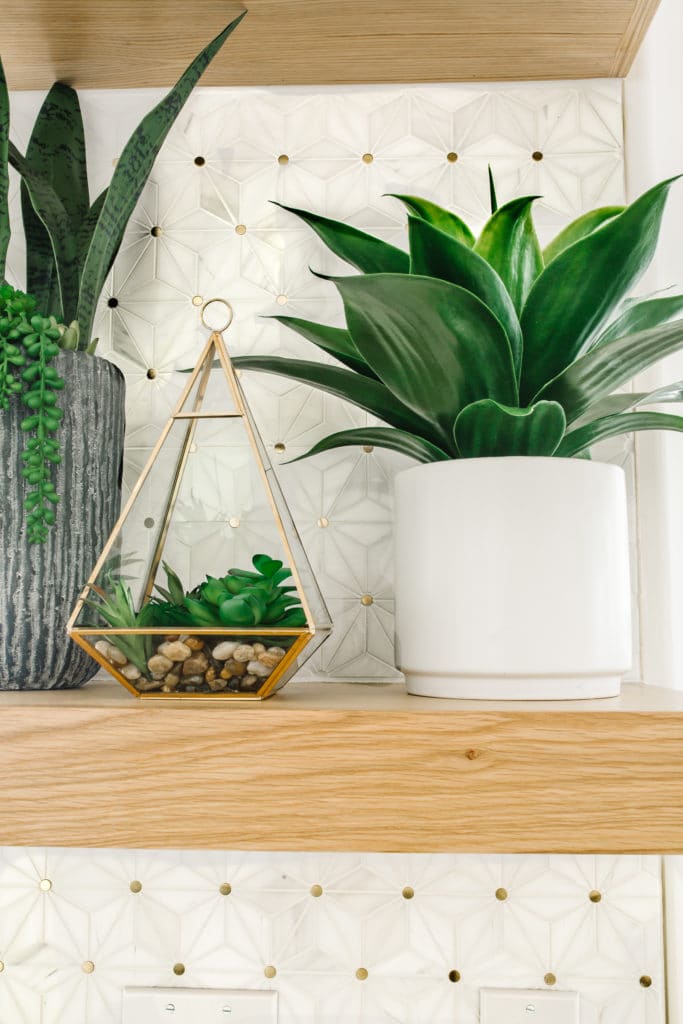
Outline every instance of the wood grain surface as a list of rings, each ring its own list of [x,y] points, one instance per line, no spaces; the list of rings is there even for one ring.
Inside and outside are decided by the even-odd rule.
[[[249,0],[244,4],[221,0],[196,0],[190,5],[173,0],[111,0],[107,3],[82,0],[4,0],[1,53],[11,89],[46,89],[58,78],[78,88],[123,88],[171,85],[195,54],[245,5],[250,13],[201,80],[205,85],[260,85],[338,83],[539,80],[622,76],[627,73],[659,0],[425,0]]]
[[[683,853],[683,694],[644,686],[626,686],[622,699],[545,705],[446,701],[408,697],[399,685],[294,684],[267,703],[137,702],[114,684],[101,683],[70,694],[0,694],[0,767],[3,781],[0,845],[19,845],[302,850]]]

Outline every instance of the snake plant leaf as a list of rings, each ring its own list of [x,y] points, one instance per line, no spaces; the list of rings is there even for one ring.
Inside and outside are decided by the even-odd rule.
[[[627,336],[615,339],[588,352],[570,365],[540,390],[534,400],[543,399],[557,401],[564,408],[568,424],[572,424],[592,407],[629,381],[638,373],[663,358],[683,348],[683,321],[675,321]]]
[[[653,257],[667,193],[675,178],[670,178],[649,190],[621,213],[559,254],[546,268],[534,284],[523,311],[521,321],[524,340],[524,354],[520,389],[522,402],[527,403],[578,357],[645,269]]]
[[[488,176],[489,188],[490,206],[491,214],[495,214],[498,208],[498,203],[492,169],[490,165],[488,165]]]
[[[20,188],[22,222],[26,244],[26,290],[35,297],[38,308],[59,316],[63,315],[61,295],[54,252],[50,237],[40,217],[35,212],[26,183],[22,178]]]
[[[397,199],[403,203],[410,213],[446,233],[468,247],[472,247],[475,242],[475,236],[465,222],[455,214],[443,208],[431,201],[411,195],[387,193],[391,197]]]
[[[422,463],[449,460],[452,456],[423,438],[411,434],[401,430],[378,427],[365,427],[340,431],[328,436],[316,444],[306,454],[290,461],[295,462],[311,456],[343,447],[365,445],[386,448],[410,457]]]
[[[591,350],[611,340],[665,323],[680,315],[683,311],[683,294],[659,298],[649,299],[638,303],[629,305],[625,310],[591,345]]]
[[[393,395],[420,417],[435,424],[438,433],[429,440],[452,447],[452,426],[460,409],[484,395],[512,405],[517,403],[517,386],[510,345],[502,326],[486,306],[470,292],[447,281],[413,275],[376,274],[333,279],[344,303],[348,328],[361,354]]]
[[[531,214],[531,205],[536,195],[512,200],[496,210],[482,230],[474,248],[497,272],[508,290],[518,314],[522,311],[526,298],[535,280],[543,269],[542,257]]]
[[[334,254],[363,273],[409,273],[409,257],[404,251],[369,234],[344,223],[307,211],[271,201],[277,206],[297,216],[305,222]]]
[[[546,266],[563,251],[570,246],[603,225],[607,221],[622,213],[626,207],[620,206],[606,206],[590,211],[571,222],[561,231],[543,251],[543,259]]]
[[[81,334],[84,344],[89,343],[96,306],[113,259],[120,246],[123,234],[159,151],[178,115],[203,72],[245,15],[245,10],[199,53],[166,96],[141,121],[126,144],[115,168],[84,263],[81,277],[77,319],[81,326]]]
[[[84,261],[91,243],[94,231],[106,197],[108,189],[104,189],[89,208],[78,227],[78,246],[81,260]]]
[[[9,170],[8,166],[9,148],[9,126],[10,118],[9,97],[4,69],[0,60],[0,283],[4,282],[5,278],[6,258],[10,237],[10,227],[8,197],[9,183]]]
[[[459,453],[464,458],[510,456],[552,456],[563,438],[566,426],[565,410],[555,401],[541,401],[528,408],[508,407],[488,398],[470,404],[461,411],[455,423],[454,434]]]
[[[493,267],[475,251],[426,221],[409,216],[409,237],[411,261],[411,273],[445,280],[462,287],[476,295],[494,314],[505,330],[511,348],[517,378],[520,372],[522,355],[522,337],[520,324],[509,293]]]
[[[78,296],[79,266],[77,240],[62,202],[48,181],[41,175],[36,173],[11,141],[9,147],[9,157],[11,165],[17,170],[26,186],[34,210],[46,229],[51,243],[56,269],[60,300],[60,311],[75,308]]]
[[[555,454],[559,457],[570,457],[575,456],[600,441],[626,433],[647,430],[668,430],[683,431],[683,416],[678,416],[656,412],[632,412],[603,417],[567,433]]]
[[[438,444],[440,440],[438,428],[427,418],[422,418],[398,400],[392,392],[381,382],[360,376],[347,369],[317,362],[273,356],[239,356],[232,360],[234,368],[277,374],[311,385],[328,393],[348,401],[374,416],[395,427],[420,436]]]
[[[359,353],[348,330],[320,324],[306,320],[289,316],[274,316],[269,318],[277,321],[285,326],[290,328],[342,363],[350,369],[364,376],[377,379],[374,373]]]

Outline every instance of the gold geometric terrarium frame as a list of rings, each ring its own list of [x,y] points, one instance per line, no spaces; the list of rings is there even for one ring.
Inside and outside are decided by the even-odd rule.
[[[232,306],[224,299],[210,299],[201,308],[201,324],[211,332],[208,341],[127,502],[74,609],[67,626],[68,634],[133,695],[143,699],[200,699],[263,700],[278,691],[301,666],[303,652],[308,657],[330,633],[331,622],[283,496],[231,362],[223,336],[233,319]],[[198,426],[204,420],[236,420],[241,420],[255,462],[295,591],[305,618],[305,625],[293,626],[160,626],[121,628],[97,625],[88,610],[88,598],[102,594],[101,582],[107,566],[120,541],[123,528],[143,489],[172,430],[179,424],[185,425],[152,554],[147,563],[140,606],[151,598],[181,485]],[[149,680],[127,678],[124,667],[111,661],[102,651],[117,638],[151,637],[150,644],[173,641],[175,634],[180,642],[200,643],[225,645],[232,641],[240,648],[266,647],[266,643],[279,641],[280,646],[267,648],[265,652],[284,649],[284,655],[267,677],[258,680],[248,692],[232,689],[187,692],[165,686],[149,688]],[[202,407],[217,366],[223,372],[234,407],[207,410]],[[207,308],[221,303],[227,311],[227,321],[218,328],[209,326],[206,319]]]

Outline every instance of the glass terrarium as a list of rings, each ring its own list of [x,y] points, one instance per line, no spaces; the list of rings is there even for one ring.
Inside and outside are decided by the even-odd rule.
[[[134,695],[146,698],[172,697],[262,699],[278,691],[331,632],[330,618],[226,350],[222,334],[232,320],[232,309],[222,300],[211,300],[201,312],[204,326],[219,304],[228,312],[226,324],[211,330],[210,338],[74,610],[68,627],[71,636]]]

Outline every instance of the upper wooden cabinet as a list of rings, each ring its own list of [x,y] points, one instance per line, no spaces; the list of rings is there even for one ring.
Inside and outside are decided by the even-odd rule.
[[[248,0],[249,15],[201,80],[206,85],[248,85],[386,83],[568,79],[625,76],[660,0],[371,0]],[[244,5],[223,0],[107,0],[4,0],[1,51],[11,89],[45,89],[58,78],[78,88],[169,87],[192,58]]]

